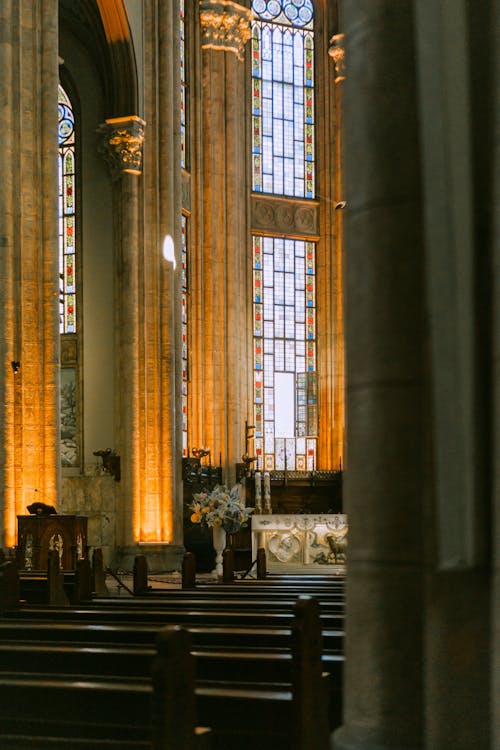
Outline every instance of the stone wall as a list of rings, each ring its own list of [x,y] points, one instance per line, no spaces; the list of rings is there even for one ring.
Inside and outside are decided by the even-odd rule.
[[[116,546],[116,507],[118,496],[118,485],[110,475],[86,476],[63,477],[61,499],[58,508],[59,514],[80,514],[88,517],[88,543],[91,553],[94,548],[99,547],[103,550],[104,564],[108,565],[112,564]]]

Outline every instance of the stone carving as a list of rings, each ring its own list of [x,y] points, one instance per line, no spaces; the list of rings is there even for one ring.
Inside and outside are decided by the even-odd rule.
[[[294,534],[275,534],[270,539],[268,543],[268,549],[281,563],[287,563],[299,559],[302,547],[299,539]]]
[[[108,119],[98,130],[103,136],[99,150],[110,167],[112,178],[116,179],[123,173],[142,174],[142,156],[145,122],[137,116],[131,116]]]
[[[200,20],[202,35],[202,48],[224,50],[233,52],[240,61],[244,60],[244,47],[251,35],[251,11],[243,6],[229,0],[203,0],[200,4]]]
[[[314,233],[316,219],[314,210],[310,208],[298,208],[295,214],[295,223],[297,230],[306,234]]]
[[[344,34],[337,34],[332,37],[330,41],[329,54],[333,59],[335,67],[335,71],[336,75],[335,80],[335,84],[345,80],[345,52],[343,44],[344,40]]]
[[[293,199],[277,199],[253,194],[252,199],[252,230],[269,234],[290,234],[302,236],[313,239],[318,237],[319,218],[318,213],[319,209],[317,203],[307,203]]]

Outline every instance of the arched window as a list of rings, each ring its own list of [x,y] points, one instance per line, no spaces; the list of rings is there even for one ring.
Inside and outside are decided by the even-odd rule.
[[[58,165],[59,197],[59,291],[61,350],[61,389],[60,400],[61,422],[61,458],[62,466],[68,468],[78,467],[80,463],[81,443],[79,426],[78,375],[77,371],[79,314],[77,292],[77,252],[76,191],[77,184],[75,119],[74,110],[69,97],[63,86],[59,84],[58,95],[58,140],[59,144]]]
[[[75,126],[73,109],[68,96],[63,87],[59,84],[58,99],[58,119],[59,157],[58,161],[59,177],[59,262],[60,284],[60,334],[76,333],[76,310],[75,223]]]
[[[316,346],[315,241],[297,238],[296,234],[257,232],[253,226],[254,393],[255,447],[259,468],[266,470],[314,470],[316,466],[318,423],[317,402]],[[254,192],[280,197],[279,209],[286,225],[286,212],[294,213],[287,202],[310,200],[315,197],[314,92],[314,7],[311,0],[253,0],[252,53],[252,186]]]
[[[189,385],[188,314],[188,228],[189,220],[187,207],[183,206],[181,218],[181,297],[182,311],[181,315],[182,341],[182,387],[181,398],[182,420],[182,457],[188,457],[188,389]],[[181,145],[180,165],[183,172],[187,174],[189,169],[188,154],[188,115],[187,111],[188,99],[188,81],[187,58],[185,0],[179,0],[180,24],[180,111]]]

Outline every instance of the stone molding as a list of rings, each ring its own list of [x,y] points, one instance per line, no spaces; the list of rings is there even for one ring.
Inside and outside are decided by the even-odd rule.
[[[319,205],[315,202],[259,195],[254,193],[251,198],[251,222],[253,231],[273,235],[288,235],[298,237],[305,237],[309,239],[318,239],[319,233]]]
[[[98,131],[102,136],[102,141],[99,150],[110,167],[112,178],[116,179],[124,173],[140,175],[142,171],[142,162],[145,122],[136,115],[107,119],[104,124],[99,126]]]
[[[215,49],[233,52],[241,62],[244,58],[244,47],[251,35],[251,22],[252,14],[250,10],[230,0],[200,0],[200,21],[202,36],[202,49]]]
[[[332,58],[334,62],[336,75],[335,80],[335,84],[345,80],[345,60],[344,37],[344,33],[333,35],[330,41],[329,54]]]

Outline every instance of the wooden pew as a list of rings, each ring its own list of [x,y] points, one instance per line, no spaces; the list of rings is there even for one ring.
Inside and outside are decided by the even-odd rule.
[[[294,611],[294,622],[288,637],[289,653],[278,654],[214,653],[195,652],[197,668],[197,697],[200,715],[206,718],[216,711],[218,717],[229,712],[230,718],[216,721],[214,730],[219,742],[218,747],[235,747],[231,743],[238,741],[238,747],[250,748],[257,739],[261,747],[272,747],[266,742],[272,740],[276,747],[286,747],[294,737],[301,736],[302,730],[298,723],[297,706],[313,688],[316,696],[315,710],[319,710],[323,720],[328,719],[328,710],[322,702],[327,695],[321,659],[320,630],[317,603],[312,600],[299,600]],[[124,678],[131,675],[136,678],[142,673],[147,673],[147,667],[152,655],[151,649],[102,648],[93,650],[57,645],[42,648],[36,653],[37,646],[11,642],[9,650],[0,648],[0,662],[10,669],[24,667],[46,671],[49,666],[52,671],[75,672],[83,679],[91,677],[98,666],[101,676]],[[283,736],[283,726],[295,727],[287,740]],[[302,749],[316,747],[305,740],[298,747]],[[309,680],[321,682],[321,687],[311,687]],[[322,723],[315,717],[315,733]],[[244,732],[245,716],[247,724],[249,715],[252,721]],[[272,673],[272,678],[264,679],[266,671]],[[306,720],[308,736],[312,730]],[[27,626],[19,624],[20,630]],[[253,672],[248,674],[251,665]]]
[[[193,554],[189,552],[184,555],[182,566],[182,580],[181,589],[203,588],[204,590],[217,588],[218,590],[231,589],[237,586],[246,591],[256,590],[269,591],[286,590],[295,593],[297,597],[301,594],[314,595],[313,592],[335,592],[343,596],[345,580],[343,576],[321,575],[286,576],[282,575],[261,575],[257,580],[248,578],[238,580],[234,575],[234,560],[228,547],[225,551],[225,572],[220,583],[215,584],[196,581],[196,562]],[[156,588],[149,584],[147,559],[144,555],[135,556],[133,572],[133,592],[135,596],[142,596],[155,595],[160,591],[166,590],[158,586]],[[261,566],[265,567],[265,550],[261,549]]]
[[[0,616],[5,610],[14,608],[18,606],[20,595],[18,568],[13,560],[6,559],[2,551],[0,566]]]
[[[17,609],[4,611],[3,619],[52,619],[60,622],[77,620],[82,622],[136,624],[144,622],[146,617],[148,622],[159,627],[168,624],[176,624],[188,628],[207,625],[229,627],[234,625],[265,628],[270,627],[289,628],[293,620],[293,612],[288,608],[252,608],[252,605],[238,609],[232,606],[224,608],[216,607],[210,609],[183,607],[173,604],[168,606],[138,607],[116,604],[116,606],[84,605],[73,607],[38,606],[38,607],[23,605]],[[326,630],[343,630],[344,615],[330,612],[320,614],[321,627]]]
[[[63,747],[67,750],[104,750],[202,750],[209,749],[210,731],[195,727],[194,661],[190,652],[189,633],[178,628],[165,628],[158,635],[156,654],[153,661],[152,679],[142,680],[97,679],[77,680],[61,674],[48,676],[0,674],[0,747],[4,750],[45,750],[51,747]]]
[[[60,571],[59,566],[59,557],[57,552],[51,550],[48,554],[48,564],[47,571],[18,571],[19,587],[18,599],[33,604],[49,604],[60,605],[77,604],[83,602],[90,601],[92,593],[92,579],[90,563],[88,559],[77,560],[75,571]]]

